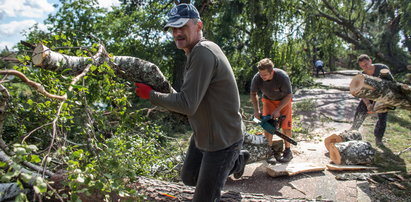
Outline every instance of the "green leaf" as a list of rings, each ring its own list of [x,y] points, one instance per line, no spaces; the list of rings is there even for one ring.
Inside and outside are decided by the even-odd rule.
[[[28,201],[27,197],[25,193],[22,192],[18,194],[15,199],[15,202],[27,202]]]
[[[25,173],[21,173],[20,176],[20,177],[24,182],[28,183],[32,178],[33,177],[29,174]]]
[[[37,151],[38,149],[36,145],[29,145],[26,147],[28,150],[29,151]]]
[[[38,155],[31,155],[31,159],[30,162],[36,163],[40,163],[41,161],[41,160]]]
[[[25,148],[17,147],[19,148],[14,148],[14,152],[18,155],[23,155],[27,153]]]
[[[0,168],[3,168],[7,166],[7,163],[6,163],[2,161],[0,161]]]
[[[29,99],[27,100],[27,104],[32,105],[33,104],[33,100]]]

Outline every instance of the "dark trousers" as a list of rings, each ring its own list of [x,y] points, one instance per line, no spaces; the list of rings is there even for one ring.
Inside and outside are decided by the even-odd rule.
[[[200,201],[209,202],[220,201],[221,191],[228,176],[239,169],[240,169],[240,160],[239,155],[242,144],[242,140],[225,149],[213,152],[207,152],[199,150],[195,145],[193,137],[192,136],[182,170],[181,177],[184,184],[191,186],[196,186],[195,192],[193,197],[193,201]]]
[[[316,77],[319,77],[319,71],[321,70],[323,74],[324,78],[325,76],[325,75],[324,71],[323,66],[320,66],[316,67]]]
[[[368,111],[366,106],[362,99],[357,107],[354,118],[352,127],[350,128],[353,129],[358,130],[361,126],[365,119]],[[386,129],[387,117],[388,113],[386,112],[382,113],[378,113],[378,120],[375,126],[374,133],[375,137],[378,138],[382,138],[384,135]],[[369,102],[373,103],[372,101]]]

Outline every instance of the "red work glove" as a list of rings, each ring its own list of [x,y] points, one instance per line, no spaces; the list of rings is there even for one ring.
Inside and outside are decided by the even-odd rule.
[[[149,99],[150,97],[150,92],[153,90],[152,87],[149,86],[145,84],[141,83],[135,83],[136,89],[135,89],[137,96],[138,96],[143,99]]]

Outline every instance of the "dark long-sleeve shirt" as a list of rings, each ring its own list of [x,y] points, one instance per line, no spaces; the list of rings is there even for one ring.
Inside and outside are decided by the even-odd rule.
[[[197,148],[206,151],[217,151],[226,148],[239,141],[243,138],[241,126],[242,120],[241,116],[239,112],[240,106],[240,101],[238,89],[230,63],[218,45],[208,40],[203,39],[193,47],[187,59],[184,76],[184,81],[180,92],[174,93],[161,93],[152,91],[150,100],[154,105],[158,105],[179,113],[187,115],[191,126],[194,132],[193,134]]]

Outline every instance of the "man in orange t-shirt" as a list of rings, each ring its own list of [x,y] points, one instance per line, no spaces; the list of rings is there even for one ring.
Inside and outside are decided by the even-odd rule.
[[[258,72],[252,79],[250,91],[250,95],[254,110],[254,115],[256,118],[261,119],[261,114],[264,116],[269,115],[274,119],[278,119],[281,115],[285,115],[285,119],[282,122],[281,127],[284,134],[290,137],[292,136],[292,89],[290,80],[286,72],[280,69],[274,67],[273,63],[270,59],[266,58],[257,63]],[[276,157],[276,160],[283,163],[290,161],[293,157],[290,147],[290,143],[285,141],[285,149],[281,157]],[[262,91],[262,97],[263,109],[262,114],[260,110],[257,92]],[[272,134],[265,132],[264,135],[266,136],[269,146],[272,146]]]

